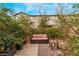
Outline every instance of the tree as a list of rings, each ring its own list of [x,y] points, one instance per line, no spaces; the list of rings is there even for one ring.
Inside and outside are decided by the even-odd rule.
[[[64,14],[65,9],[64,6],[63,6],[60,4],[59,3],[56,10],[57,12],[58,23],[60,23],[60,31],[64,31],[63,32],[65,36],[65,38],[68,38],[68,34],[70,29],[70,25],[68,23],[68,19],[69,21],[68,16],[69,15]]]
[[[0,6],[0,49],[2,49],[2,47],[5,51],[9,51],[11,47],[11,46],[14,42],[19,43],[17,42],[22,43],[24,34],[23,35],[23,30],[22,30],[17,22],[13,19],[11,15],[8,15],[9,12],[10,14],[10,9],[6,8],[8,7]]]
[[[7,51],[7,48],[8,50],[11,44],[13,39],[10,37],[10,30],[7,29],[11,29],[10,28],[11,23],[10,23],[12,19],[11,18],[8,14],[8,11],[11,11],[7,8],[2,6],[0,6],[0,48],[4,48],[5,51]],[[11,41],[11,39],[12,39],[12,40]]]
[[[79,32],[78,32],[78,29],[79,29],[79,15],[78,14],[79,11],[78,11],[78,4],[77,7],[76,7],[76,5],[75,6],[73,6],[74,8],[72,10],[74,10],[70,13],[67,11],[70,14],[67,15],[62,12],[66,9],[63,6],[62,7],[60,5],[58,5],[60,10],[57,11],[58,13],[57,17],[58,17],[58,19],[61,25],[61,29],[63,29],[64,32],[67,36],[66,37],[69,39],[67,40],[69,43],[68,43],[68,49],[67,48],[68,52],[70,52],[70,53],[68,53],[68,55],[79,55],[78,53],[79,52],[78,50],[79,48],[77,48],[79,46],[77,45],[79,43],[78,41],[78,38],[79,38]],[[75,32],[75,34],[77,34],[78,36],[77,38],[76,35],[73,36],[69,36],[68,33],[71,33],[69,32],[71,28]],[[67,29],[69,29],[67,30]],[[77,9],[76,8],[77,8]],[[69,49],[69,50],[68,50]],[[71,51],[71,52],[70,51]]]
[[[39,20],[40,18],[38,28],[42,29],[41,30],[41,33],[45,33],[45,28],[49,27],[48,26],[49,17],[46,15],[47,11],[46,13],[47,9],[46,11],[45,7],[41,6],[40,5],[39,12],[40,15]],[[41,13],[41,11],[42,11],[42,12]]]
[[[21,15],[20,18],[18,18],[16,22],[18,23],[21,29],[22,29],[24,33],[24,37],[26,37],[30,36],[32,32],[31,33],[32,28],[31,25],[34,24],[30,21],[30,17],[29,16],[25,16]]]

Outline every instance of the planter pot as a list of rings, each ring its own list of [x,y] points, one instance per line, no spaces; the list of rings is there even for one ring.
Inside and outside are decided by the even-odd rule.
[[[21,50],[23,47],[23,45],[16,44],[18,45],[16,45],[17,50]]]
[[[13,56],[16,52],[17,51],[16,48],[14,48],[12,49],[7,52],[0,54],[0,56]]]
[[[16,48],[16,44],[14,43],[11,47],[12,49],[15,48]]]
[[[4,48],[0,48],[0,53],[3,53],[5,51]]]

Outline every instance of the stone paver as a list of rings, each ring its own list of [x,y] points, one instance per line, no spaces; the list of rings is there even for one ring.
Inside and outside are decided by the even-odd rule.
[[[22,50],[18,50],[16,54],[13,56],[57,56],[62,55],[63,57],[63,53],[58,49],[53,48],[53,50],[51,50],[51,47],[50,49],[49,44],[25,44]]]
[[[63,57],[63,53],[58,49],[54,48],[53,49],[52,51],[48,44],[39,44],[38,52],[38,56],[61,56],[62,55]]]
[[[15,55],[16,56],[37,56],[38,50],[38,44],[28,44],[24,45],[23,49],[18,51],[17,52]]]
[[[47,44],[39,44],[38,52],[38,56],[48,56],[49,54],[49,45]]]

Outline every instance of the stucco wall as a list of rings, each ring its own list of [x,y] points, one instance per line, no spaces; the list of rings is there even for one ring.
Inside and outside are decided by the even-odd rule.
[[[57,22],[58,18],[55,16],[49,16],[48,19],[49,17],[48,25],[57,25],[58,23]],[[37,27],[39,25],[40,17],[38,16],[34,16],[36,17],[30,17],[31,21],[33,22],[33,26]]]
[[[22,16],[26,18],[28,17],[31,22],[33,22],[33,23],[32,27],[35,28],[37,28],[39,24],[40,18],[42,16],[36,16],[38,15],[34,16],[31,16],[23,13],[19,13],[19,14],[14,15],[14,18],[17,20],[21,19]],[[50,16],[51,15],[47,16],[49,18],[48,25],[58,25],[57,20],[58,22],[58,20],[57,16],[52,16],[54,15]]]

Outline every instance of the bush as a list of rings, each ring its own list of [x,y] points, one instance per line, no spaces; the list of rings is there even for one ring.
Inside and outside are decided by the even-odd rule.
[[[74,37],[71,38],[69,42],[70,43],[69,48],[71,49],[71,53],[68,55],[79,56],[79,37],[74,36]]]
[[[0,49],[4,48],[2,49],[7,52],[8,51],[12,48],[11,47],[12,44],[15,40],[16,39],[9,34],[5,32],[0,32]]]
[[[60,31],[56,28],[51,28],[47,30],[47,33],[48,37],[55,38],[63,38],[64,34],[63,36],[63,32]]]
[[[41,33],[41,30],[37,28],[33,28],[32,30],[32,34],[36,34]]]
[[[33,28],[31,32],[33,33],[31,34],[46,34],[46,32],[47,32],[45,28],[44,29],[43,33],[41,29],[42,28]]]
[[[9,30],[7,33],[6,31],[0,31],[0,49],[3,49],[2,51],[4,50],[4,52],[8,52],[12,48],[12,46],[15,43],[16,46],[18,44],[21,46],[23,45],[23,38],[24,38],[24,34],[23,31],[21,29],[17,27],[18,29],[16,29],[14,28],[15,30],[12,29],[12,30]],[[4,48],[4,49],[3,48]]]
[[[7,11],[11,11],[9,10],[5,7],[2,7],[2,9],[0,5],[0,49],[0,50],[4,50],[5,52],[11,49],[11,47],[13,44],[14,43],[21,45],[22,45],[24,36],[24,32],[22,28],[18,22],[14,19],[13,20],[12,16],[9,16],[7,12]],[[7,9],[7,10],[6,11],[6,9]],[[4,11],[5,11],[5,12],[4,13]]]

